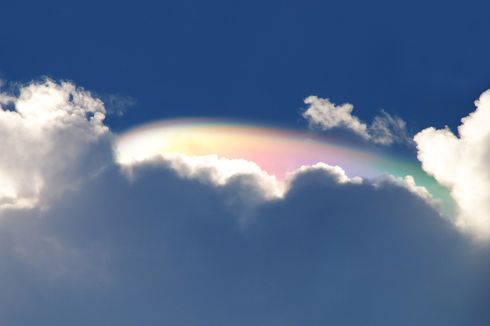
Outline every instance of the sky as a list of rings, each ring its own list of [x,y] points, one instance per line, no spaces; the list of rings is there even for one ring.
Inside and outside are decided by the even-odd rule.
[[[0,1],[0,277],[0,325],[265,325],[490,325],[490,82],[489,3],[485,1],[340,1],[75,1],[4,1]]]

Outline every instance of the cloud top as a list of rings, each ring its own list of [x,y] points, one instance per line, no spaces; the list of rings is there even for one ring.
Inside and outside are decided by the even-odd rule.
[[[253,162],[210,155],[205,156],[155,152],[143,158],[118,164],[104,155],[111,152],[109,131],[104,125],[105,107],[96,97],[72,84],[47,81],[21,87],[18,94],[5,94],[0,114],[1,148],[2,198],[0,237],[0,325],[54,324],[97,325],[129,324],[195,325],[298,325],[323,324],[458,325],[488,325],[488,247],[476,247],[436,213],[426,189],[417,186],[411,177],[397,178],[390,176],[373,180],[349,177],[341,167],[322,163],[300,166],[281,183]],[[6,209],[36,206],[47,203],[49,198],[48,210]],[[468,137],[478,143],[486,140],[477,133]],[[73,190],[67,192],[83,178],[88,179]],[[92,177],[107,162],[108,167]],[[62,191],[63,197],[51,197]]]
[[[418,156],[424,170],[435,177],[440,183],[448,187],[457,205],[458,211],[456,222],[460,228],[474,235],[479,239],[490,240],[490,122],[490,89],[480,96],[479,100],[475,101],[476,110],[461,120],[461,124],[458,128],[458,134],[453,133],[447,126],[443,129],[428,128],[418,133],[414,138],[418,151]]]
[[[95,168],[89,164],[96,156],[86,157],[88,150],[92,154],[93,146],[109,135],[108,129],[104,124],[105,113],[104,104],[88,92],[68,82],[56,83],[50,80],[46,80],[19,87],[18,94],[0,93],[0,164],[0,209],[32,207],[38,203],[45,189],[49,187],[49,194],[55,194],[73,186],[80,177],[79,168]]]

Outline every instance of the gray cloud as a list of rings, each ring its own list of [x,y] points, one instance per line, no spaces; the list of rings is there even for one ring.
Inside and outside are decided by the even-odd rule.
[[[13,121],[26,131],[41,122],[44,137],[37,138],[28,133],[20,138],[21,148],[33,158],[20,160],[17,168],[10,157],[3,159],[0,171],[12,176],[14,189],[30,189],[30,166],[43,179],[43,186],[37,201],[42,204],[27,209],[3,210],[0,221],[0,324],[12,326],[37,325],[268,325],[459,325],[489,325],[490,279],[489,247],[479,247],[438,214],[423,190],[408,179],[386,178],[372,181],[346,177],[341,168],[321,164],[296,170],[280,193],[272,192],[279,185],[251,162],[222,160],[218,158],[160,157],[131,165],[131,173],[111,161],[109,143],[111,136],[103,124],[103,104],[73,84],[48,83],[29,86],[23,96],[13,98],[15,110],[2,110],[0,120],[7,139],[2,154],[15,150],[15,133],[9,121]],[[28,107],[18,106],[34,96],[38,99]],[[33,156],[38,148],[51,154]],[[37,114],[38,104],[41,108],[42,120]]]
[[[475,247],[432,209],[427,203],[404,188],[392,183],[375,186],[368,183],[339,183],[336,176],[322,169],[304,171],[296,176],[284,198],[265,202],[248,212],[247,222],[243,224],[236,201],[241,192],[254,193],[254,181],[240,176],[221,186],[181,177],[164,164],[148,163],[137,167],[132,183],[116,168],[107,170],[78,190],[53,203],[49,211],[37,212],[37,218],[22,210],[2,222],[0,230],[2,266],[0,270],[0,287],[8,291],[0,293],[0,323],[8,325],[41,325],[64,324],[77,325],[140,324],[203,325],[315,325],[320,324],[485,325],[490,321],[486,306],[490,298],[488,249]]]

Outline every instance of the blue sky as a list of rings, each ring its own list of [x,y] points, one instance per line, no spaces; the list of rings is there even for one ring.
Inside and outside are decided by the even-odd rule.
[[[4,79],[15,81],[28,81],[39,76],[48,75],[58,79],[68,79],[99,94],[117,94],[134,97],[138,105],[123,119],[110,121],[118,130],[143,121],[179,116],[220,116],[244,118],[266,122],[275,121],[289,125],[298,124],[298,111],[305,96],[312,95],[326,97],[337,103],[348,102],[355,104],[359,115],[367,121],[381,109],[403,116],[415,131],[429,125],[456,126],[461,116],[471,110],[473,100],[488,87],[490,79],[486,66],[490,51],[490,45],[486,42],[488,1],[422,1],[401,2],[323,1],[207,1],[73,2],[69,1],[21,2],[5,0],[0,6],[4,27],[0,33],[4,45],[0,55]]]
[[[0,10],[0,325],[163,325],[184,326],[403,325],[490,326],[490,106],[489,1],[212,1],[2,1]],[[386,169],[376,174],[350,175],[348,166],[334,166],[328,162],[302,162],[300,141],[308,143],[313,135],[318,142],[304,148],[322,150],[330,140],[346,151],[344,162],[352,163],[361,171]],[[257,155],[294,165],[283,180],[249,157],[227,157],[230,143],[238,152],[251,144],[280,144]],[[192,117],[210,118],[205,134],[197,122],[145,125],[163,120]],[[217,152],[201,154],[186,152],[186,148],[204,144],[215,138]],[[212,137],[218,121],[227,127],[222,140]],[[151,133],[126,131],[144,125]],[[259,138],[236,137],[239,130]],[[430,176],[423,185],[419,176]],[[266,126],[282,126],[281,132]],[[177,136],[166,135],[170,127]],[[442,196],[431,189],[443,189]]]

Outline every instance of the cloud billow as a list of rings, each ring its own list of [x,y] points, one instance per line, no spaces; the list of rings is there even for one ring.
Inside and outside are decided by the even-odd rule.
[[[490,239],[490,123],[490,91],[486,91],[480,96],[479,100],[475,102],[476,110],[461,120],[461,124],[458,128],[458,136],[447,128],[442,129],[428,128],[418,133],[414,138],[418,151],[418,157],[422,164],[423,169],[430,174],[439,182],[449,188],[458,208],[456,223],[460,228],[479,239],[486,241]]]
[[[265,202],[255,208],[247,224],[242,222],[229,198],[251,186],[244,180],[219,187],[191,179],[182,179],[171,168],[148,163],[138,166],[132,183],[115,167],[106,171],[76,191],[53,203],[42,219],[14,218],[0,230],[1,256],[6,257],[0,276],[0,285],[10,291],[1,295],[0,322],[10,325],[27,325],[35,322],[103,325],[109,323],[159,323],[177,325],[255,324],[284,325],[331,323],[354,325],[361,323],[409,325],[485,325],[489,320],[479,303],[490,298],[490,293],[482,290],[490,281],[484,272],[489,266],[480,262],[489,252],[476,248],[422,200],[396,185],[377,187],[367,184],[339,183],[336,177],[324,169],[310,170],[297,175],[284,199]],[[19,284],[11,284],[11,274],[4,271],[15,271]],[[12,303],[6,295],[17,298]],[[20,210],[11,214],[27,214]]]
[[[424,197],[424,192],[408,180],[388,178],[373,181],[347,177],[341,168],[320,164],[302,167],[290,176],[282,189],[254,164],[216,158],[156,157],[123,168],[100,153],[111,136],[101,120],[91,120],[103,107],[92,95],[72,104],[78,87],[51,83],[34,85],[60,102],[44,97],[42,103],[61,103],[61,111],[46,104],[53,118],[49,123],[50,137],[27,139],[41,148],[50,148],[49,155],[34,156],[43,167],[35,170],[44,180],[39,199],[42,204],[29,208],[3,210],[0,224],[0,324],[12,326],[31,325],[237,325],[318,325],[330,324],[353,325],[489,325],[490,319],[487,308],[490,298],[489,247],[478,247],[438,213]],[[25,163],[21,163],[16,176],[29,176]],[[68,160],[61,145],[72,146]],[[85,159],[98,158],[92,164],[80,165]],[[70,190],[61,194],[49,195],[68,186]],[[18,112],[4,110],[3,114],[23,115]],[[0,170],[9,172],[5,160]],[[16,190],[29,186],[21,182]]]
[[[0,212],[5,209],[30,208],[41,205],[40,201],[43,196],[51,196],[73,187],[80,179],[80,174],[84,171],[99,169],[103,162],[110,160],[110,148],[109,129],[104,125],[105,111],[104,104],[89,93],[69,82],[57,83],[50,80],[46,80],[19,87],[18,96],[0,92]],[[99,148],[97,154],[95,148]]]

